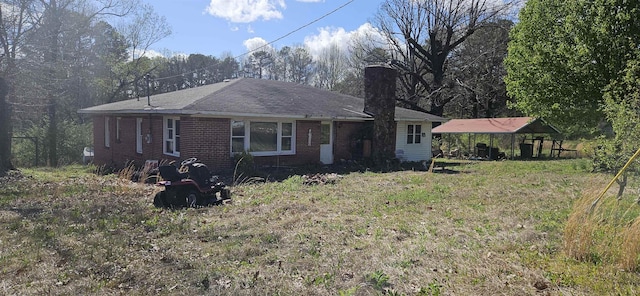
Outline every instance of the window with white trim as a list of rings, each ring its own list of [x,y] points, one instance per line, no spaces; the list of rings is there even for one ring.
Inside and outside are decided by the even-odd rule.
[[[293,123],[289,122],[282,122],[284,123],[280,123],[281,127],[280,144],[281,142],[280,150],[283,151],[293,151]]]
[[[120,125],[121,117],[116,117],[116,142],[119,143],[121,139],[120,132]]]
[[[421,142],[421,125],[415,125],[409,124],[407,127],[407,144],[420,144]]]
[[[109,129],[110,121],[110,117],[105,117],[104,120],[104,146],[108,148],[110,147],[110,127]]]
[[[231,124],[232,133],[231,134],[231,149],[232,153],[241,153],[246,150],[245,147],[245,126],[244,121],[232,121]]]
[[[247,151],[254,155],[261,156],[289,154],[294,154],[295,140],[295,126],[293,122],[265,121],[232,120],[231,123],[231,149],[232,153],[239,153]]]
[[[180,121],[179,117],[165,117],[163,127],[163,143],[164,141],[163,150],[164,154],[180,157]]]
[[[142,126],[142,118],[136,118],[136,152],[140,154],[144,153],[143,152],[142,145],[143,141]]]

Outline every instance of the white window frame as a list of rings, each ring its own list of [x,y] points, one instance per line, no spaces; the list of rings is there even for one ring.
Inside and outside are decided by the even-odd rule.
[[[247,144],[247,135],[246,122],[242,120],[231,120],[231,143],[230,150],[232,154],[241,153],[247,150],[248,145]],[[234,122],[242,122],[243,124],[243,135],[234,135],[233,132],[233,128]],[[243,151],[233,151],[233,143],[234,139],[242,139],[243,143]]]
[[[110,127],[109,129],[110,121],[110,117],[106,116],[104,119],[104,145],[106,148],[110,148]]]
[[[180,122],[180,117],[163,117],[163,140],[162,144],[163,146],[163,154],[173,156],[180,157],[180,151],[177,151],[177,144],[180,140],[180,133],[176,133],[176,122]],[[170,142],[173,151],[167,151],[167,142]],[[173,126],[172,128],[168,128],[168,124],[169,120],[172,120]],[[169,138],[171,129],[173,132],[173,138]]]
[[[292,120],[281,120],[263,119],[265,120],[257,119],[253,120],[243,119],[231,119],[230,126],[231,131],[230,136],[231,140],[230,147],[231,155],[236,154],[240,152],[233,152],[233,138],[242,138],[242,136],[233,136],[233,122],[241,121],[244,122],[244,150],[255,156],[265,156],[288,155],[296,155],[296,122]],[[251,123],[277,123],[277,151],[250,151],[251,139]],[[291,150],[282,150],[282,138],[291,138]],[[287,136],[283,136],[283,124],[291,124],[291,135]]]
[[[418,144],[418,145],[422,143],[421,137],[422,131],[422,124],[408,124],[407,127],[407,144]],[[420,131],[418,132],[416,127],[420,126]],[[418,141],[415,140],[418,139]]]
[[[116,117],[116,141],[118,144],[121,140],[120,125],[121,117]]]
[[[143,118],[136,118],[136,152],[142,155],[143,151],[143,139],[142,126]]]

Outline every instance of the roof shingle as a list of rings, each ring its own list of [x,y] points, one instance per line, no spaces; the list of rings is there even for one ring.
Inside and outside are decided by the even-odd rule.
[[[134,99],[96,106],[79,110],[80,113],[93,114],[134,114],[147,113],[170,114],[196,114],[220,117],[244,116],[325,119],[343,119],[358,120],[372,119],[372,117],[364,113],[364,99],[320,89],[300,84],[270,80],[243,78],[219,83],[167,93],[150,96],[151,106],[148,107],[146,98],[138,100]],[[447,121],[444,118],[427,113],[396,107],[396,120],[409,120],[439,122]]]

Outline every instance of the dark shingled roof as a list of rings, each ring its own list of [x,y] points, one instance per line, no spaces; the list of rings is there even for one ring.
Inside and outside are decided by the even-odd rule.
[[[200,115],[220,117],[267,117],[290,118],[366,120],[373,118],[364,113],[364,100],[356,97],[345,95],[300,84],[270,80],[242,78],[224,82],[162,94],[154,95],[150,98],[151,106],[147,106],[147,98],[133,99],[81,109],[79,113],[92,114],[142,114],[146,113]],[[445,118],[422,112],[396,107],[396,120],[408,120],[438,122],[445,122]]]

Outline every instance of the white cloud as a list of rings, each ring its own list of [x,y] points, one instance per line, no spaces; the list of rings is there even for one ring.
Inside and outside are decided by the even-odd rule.
[[[281,10],[286,8],[285,0],[210,0],[210,3],[206,10],[206,12],[216,17],[220,17],[235,23],[249,23],[259,20],[282,19],[283,17]]]
[[[312,35],[305,37],[304,44],[308,47],[311,54],[314,58],[318,57],[323,50],[332,44],[336,44],[343,51],[348,51],[350,43],[357,39],[365,38],[370,42],[383,42],[384,39],[380,32],[369,23],[365,23],[355,30],[347,32],[342,28],[325,27],[319,29],[319,33],[316,35]]]
[[[247,51],[252,51],[260,49],[261,50],[265,50],[271,48],[267,46],[268,42],[264,39],[259,37],[253,37],[255,38],[248,39],[243,42],[243,45],[246,47]]]
[[[130,49],[129,52],[129,56],[132,58],[138,58],[142,56],[143,56],[147,57],[151,59],[158,57],[168,57],[167,53],[162,53],[158,51],[149,49],[145,51],[143,50],[137,50],[133,53]]]

